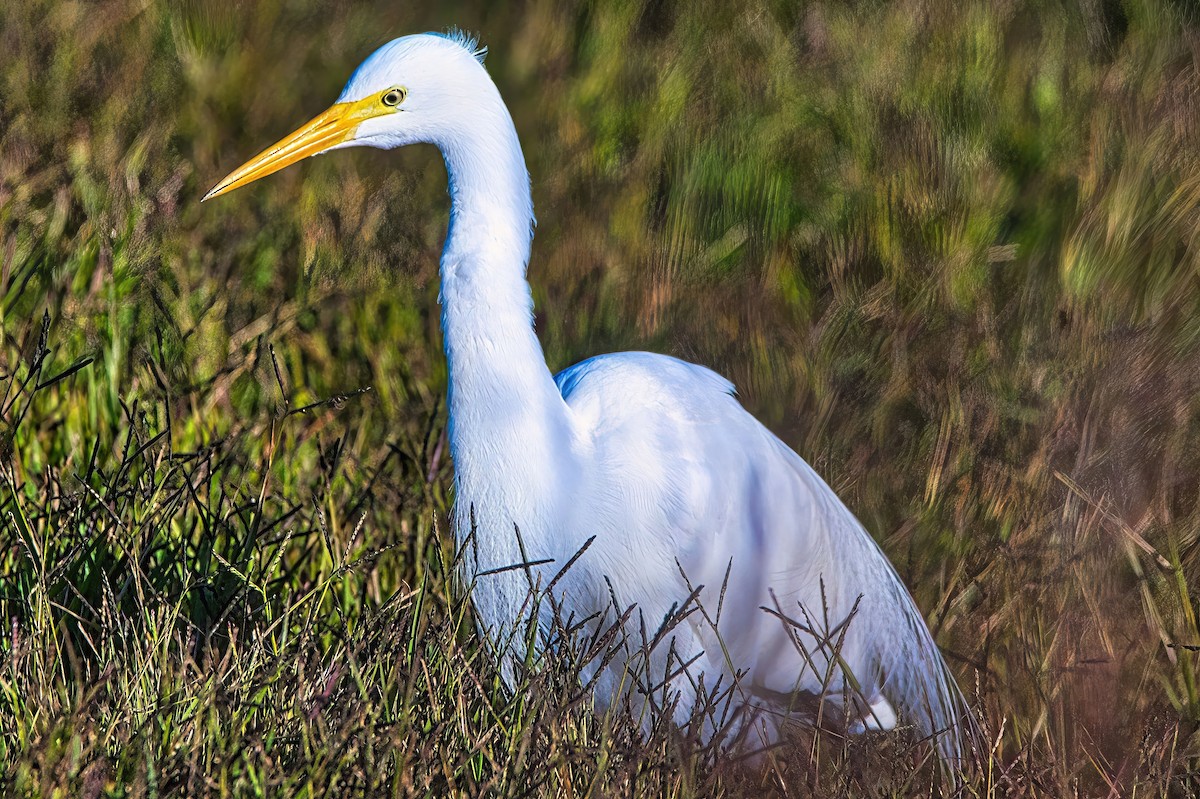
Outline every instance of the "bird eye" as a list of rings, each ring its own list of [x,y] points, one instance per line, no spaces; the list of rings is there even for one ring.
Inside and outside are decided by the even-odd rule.
[[[407,92],[404,88],[396,87],[389,90],[383,94],[381,100],[384,105],[391,107],[397,106],[404,101]]]

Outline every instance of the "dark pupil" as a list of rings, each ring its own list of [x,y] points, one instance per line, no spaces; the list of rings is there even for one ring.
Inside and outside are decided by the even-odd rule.
[[[387,93],[384,98],[384,102],[389,105],[397,105],[400,101],[400,93],[394,90]]]

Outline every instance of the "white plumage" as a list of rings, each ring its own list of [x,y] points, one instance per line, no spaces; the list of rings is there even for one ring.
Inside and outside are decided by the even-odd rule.
[[[708,369],[659,354],[623,353],[595,357],[552,377],[533,329],[531,293],[525,277],[534,222],[528,175],[513,122],[470,39],[426,33],[397,39],[376,51],[356,71],[333,108],[237,170],[207,195],[214,197],[314,153],[355,145],[389,148],[423,141],[437,145],[445,157],[452,199],[451,221],[441,261],[443,327],[449,371],[450,441],[456,476],[456,530],[479,623],[507,661],[520,656],[531,581],[544,588],[575,554],[583,552],[554,585],[552,599],[564,613],[593,631],[615,621],[627,608],[628,647],[596,676],[595,698],[602,707],[625,695],[640,709],[672,701],[675,720],[685,722],[699,693],[719,692],[716,709],[736,715],[733,725],[753,747],[777,743],[783,720],[821,715],[851,732],[895,726],[897,715],[933,738],[944,762],[964,757],[975,727],[972,717],[908,592],[874,541],[823,480],[797,455],[741,407],[729,382]],[[648,653],[641,645],[673,612],[681,617]],[[687,667],[648,695],[645,689],[683,663]],[[721,713],[705,724],[705,735],[716,734]],[[548,628],[550,602],[541,603],[541,625]]]

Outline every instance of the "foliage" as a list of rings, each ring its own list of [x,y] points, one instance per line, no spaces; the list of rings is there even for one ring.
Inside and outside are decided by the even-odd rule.
[[[735,380],[745,403],[812,462],[877,536],[929,618],[995,744],[978,795],[1197,794],[1200,556],[1200,281],[1200,108],[1196,107],[1200,15],[1184,0],[804,2],[692,2],[358,4],[33,0],[0,6],[0,13],[0,466],[0,760],[12,795],[478,795],[738,795],[751,792],[898,795],[931,791],[915,749],[885,736],[843,744],[804,739],[771,772],[728,766],[663,729],[642,742],[628,718],[598,716],[555,669],[531,673],[515,697],[502,690],[452,580],[436,270],[446,208],[443,171],[434,151],[346,153],[313,161],[203,207],[196,200],[231,167],[327,105],[359,59],[395,34],[458,25],[480,33],[527,150],[540,222],[530,272],[551,367],[612,349],[656,349],[710,365]]]

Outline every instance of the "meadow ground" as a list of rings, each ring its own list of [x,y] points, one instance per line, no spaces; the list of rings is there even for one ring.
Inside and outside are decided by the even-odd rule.
[[[705,363],[732,378],[747,406],[814,464],[874,534],[914,594],[990,736],[987,771],[964,796],[1198,796],[1200,626],[1200,260],[1200,14],[1188,0],[801,2],[421,2],[35,0],[0,4],[0,765],[5,796],[556,796],[925,795],[934,790],[924,747],[900,735],[843,742],[802,732],[768,774],[717,760],[664,727],[643,741],[623,714],[597,715],[572,680],[570,656],[528,674],[516,695],[504,691],[453,585],[436,265],[447,209],[443,168],[431,148],[318,159],[203,207],[198,197],[233,166],[326,106],[360,58],[394,35],[455,25],[479,32],[527,149],[539,222],[531,269],[541,338],[554,369],[606,350],[649,348]]]

